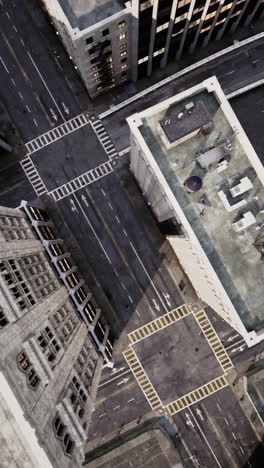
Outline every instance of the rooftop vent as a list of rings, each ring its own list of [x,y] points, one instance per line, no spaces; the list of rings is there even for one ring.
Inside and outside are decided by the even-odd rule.
[[[202,187],[203,183],[201,178],[197,176],[191,176],[184,182],[184,186],[185,186],[188,192],[192,192],[193,193],[199,191]]]

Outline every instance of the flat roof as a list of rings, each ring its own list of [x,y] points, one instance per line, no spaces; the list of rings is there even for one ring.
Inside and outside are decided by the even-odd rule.
[[[160,121],[160,125],[162,129],[171,143],[180,138],[187,135],[200,128],[204,126],[209,124],[210,118],[205,105],[201,99],[196,105],[192,107],[193,102],[191,100],[187,100],[187,102],[183,104],[182,102],[177,103],[170,106],[164,116]]]
[[[236,118],[216,79],[212,78],[210,93],[205,85],[199,85],[181,94],[151,108],[131,117],[131,121],[136,121],[138,129],[157,163],[169,187],[216,273],[237,312],[248,331],[261,331],[264,327],[264,302],[263,289],[264,265],[258,245],[264,242],[264,170],[244,132]],[[209,133],[200,133],[168,150],[163,142],[160,133],[159,123],[164,118],[173,99],[183,108],[191,100],[197,108],[204,105],[212,123],[212,127]],[[222,158],[217,160],[217,153],[210,150],[218,148]],[[197,191],[188,190],[188,184],[192,187]],[[189,178],[195,176],[191,184]],[[200,190],[197,180],[202,184]],[[246,223],[251,224],[245,229]],[[202,162],[201,155],[205,155]],[[185,98],[178,97],[183,94]]]
[[[96,24],[96,23],[108,18],[113,15],[117,13],[125,8],[125,0],[58,0],[61,7],[69,21],[69,22],[73,29],[78,28],[81,30],[85,29]]]

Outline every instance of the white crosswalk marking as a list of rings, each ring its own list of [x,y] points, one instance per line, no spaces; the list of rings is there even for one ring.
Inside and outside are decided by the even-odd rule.
[[[50,194],[54,199],[57,202],[65,197],[70,195],[80,189],[103,177],[112,172],[113,172],[113,168],[111,163],[112,162],[108,161],[95,168],[90,170],[74,179],[59,187],[50,192]]]
[[[47,190],[40,176],[31,159],[28,155],[27,157],[20,162],[20,163],[32,186],[37,196],[40,196],[47,192]]]
[[[25,144],[27,150],[29,154],[33,153],[52,143],[70,133],[71,133],[88,124],[89,120],[88,115],[84,114],[80,114],[72,119],[45,133],[34,139],[30,141]]]
[[[91,120],[90,123],[100,142],[103,148],[108,156],[110,160],[116,156],[118,155],[118,154],[112,141],[110,137],[105,129],[101,120],[97,119],[98,120]]]

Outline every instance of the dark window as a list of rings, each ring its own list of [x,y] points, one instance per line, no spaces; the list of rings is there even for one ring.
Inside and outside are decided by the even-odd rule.
[[[124,70],[121,74],[122,77],[126,77],[127,76],[127,72],[125,71]]]
[[[127,58],[125,57],[121,59],[121,63],[123,63],[127,62]]]
[[[88,37],[90,38],[86,38],[86,44],[88,45],[92,43],[93,41],[93,37]]]
[[[92,59],[91,60],[90,62],[92,65],[97,63],[98,59],[98,57],[96,57]]]
[[[109,35],[109,29],[108,28],[102,31],[102,35],[105,36]]]
[[[179,284],[180,285],[178,285],[180,290],[183,291],[185,287],[185,283],[182,279]]]
[[[2,310],[0,308],[0,329],[4,327],[8,324],[8,321],[5,316]]]
[[[92,48],[88,51],[89,53],[89,55],[91,55],[95,53],[95,49],[93,48]]]

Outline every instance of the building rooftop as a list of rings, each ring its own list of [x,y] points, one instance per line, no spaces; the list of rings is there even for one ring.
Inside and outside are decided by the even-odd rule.
[[[220,99],[216,92],[208,92],[205,85],[191,94],[183,99],[179,95],[169,99],[167,104],[158,105],[138,115],[142,123],[138,128],[167,182],[183,213],[238,313],[248,331],[264,329],[264,309],[263,284],[264,264],[263,260],[264,242],[264,170],[237,119],[218,85],[222,95]],[[172,133],[183,140],[169,149],[166,144],[167,134],[163,131],[161,123],[168,119],[168,113],[171,109],[175,112],[170,124],[175,126]],[[193,105],[191,113],[185,112],[181,119],[177,118],[180,109],[184,109],[191,101]],[[226,101],[224,111],[221,100]]]
[[[85,29],[103,20],[108,18],[113,15],[125,8],[125,2],[121,0],[58,0],[61,7],[69,21],[73,29],[78,28],[81,30]]]

